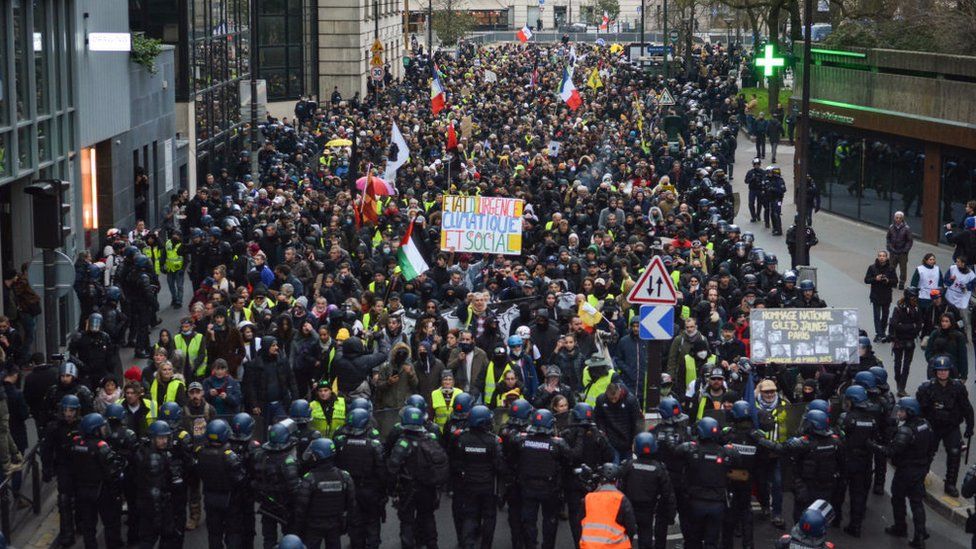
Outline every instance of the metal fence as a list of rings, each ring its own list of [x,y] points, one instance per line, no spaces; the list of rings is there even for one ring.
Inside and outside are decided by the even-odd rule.
[[[640,32],[561,32],[553,30],[547,31],[533,31],[532,38],[533,42],[550,43],[559,42],[565,36],[574,42],[593,43],[600,39],[608,43],[636,43],[640,41]],[[502,42],[516,42],[516,30],[506,30],[504,31],[487,31],[469,34],[464,39],[469,42],[483,44]],[[664,34],[659,31],[646,31],[643,39],[647,43],[664,43]],[[718,42],[727,43],[728,37],[723,33],[709,33],[708,37],[711,42]],[[701,43],[702,35],[696,34],[695,43]]]
[[[41,494],[42,484],[38,451],[40,445],[38,442],[23,455],[23,468],[19,474],[21,481],[20,486],[15,491],[14,484],[15,476],[9,476],[0,483],[0,529],[7,540],[11,540],[13,512],[11,506],[18,496],[30,504],[29,510],[35,515],[39,515],[41,511]],[[30,476],[31,492],[31,497],[24,496],[21,491],[26,485],[26,478]]]

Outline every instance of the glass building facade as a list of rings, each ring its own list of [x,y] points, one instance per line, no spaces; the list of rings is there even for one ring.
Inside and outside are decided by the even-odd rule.
[[[314,92],[309,90],[315,80],[310,69],[314,66],[315,62],[312,58],[316,49],[311,42],[317,34],[306,31],[307,21],[315,21],[315,2],[308,0],[256,0],[258,8],[257,17],[258,77],[267,81],[267,96],[269,101],[294,100],[305,94]]]

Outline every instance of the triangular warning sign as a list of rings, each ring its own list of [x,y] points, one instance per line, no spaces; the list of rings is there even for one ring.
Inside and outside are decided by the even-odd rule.
[[[677,292],[660,256],[654,256],[647,266],[635,285],[627,296],[627,300],[631,305],[644,304],[659,304],[674,305],[677,301]]]
[[[661,106],[671,106],[675,105],[675,101],[669,89],[665,88],[659,97],[657,103]]]

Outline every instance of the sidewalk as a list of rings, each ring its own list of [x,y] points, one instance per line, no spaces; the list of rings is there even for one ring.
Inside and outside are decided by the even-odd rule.
[[[811,263],[816,268],[818,293],[831,306],[857,307],[861,327],[873,336],[873,319],[868,286],[864,282],[864,275],[868,266],[874,261],[877,251],[885,247],[885,230],[857,222],[822,210],[813,216],[813,226],[820,243],[811,249]],[[748,192],[743,180],[755,154],[755,145],[740,135],[736,156],[734,189],[743,199],[736,221],[743,231],[753,231],[756,237],[755,245],[778,256],[780,272],[790,269],[790,257],[783,237],[773,237],[770,230],[763,227],[762,223],[750,223],[747,200]],[[946,496],[943,491],[943,477],[945,470],[945,451],[940,447],[926,481],[927,501],[933,509],[957,524],[964,524],[968,510],[974,509],[973,500]],[[784,232],[792,223],[795,212],[793,176],[794,147],[781,145],[778,150],[777,165],[781,168],[788,190],[783,206],[783,220]],[[909,258],[908,277],[920,263],[923,255],[930,252],[936,255],[938,265],[944,270],[951,264],[952,248],[948,246],[938,247],[916,240]],[[925,381],[925,363],[923,350],[917,348],[909,376],[908,389],[911,394]],[[893,379],[891,344],[877,342],[873,347],[877,356],[884,363]],[[976,407],[976,391],[969,385],[970,400]],[[964,462],[961,467],[958,489],[968,468]],[[763,160],[763,167],[771,163],[767,144],[767,159]],[[899,299],[901,291],[895,290],[895,300]],[[968,356],[973,356],[971,343]]]

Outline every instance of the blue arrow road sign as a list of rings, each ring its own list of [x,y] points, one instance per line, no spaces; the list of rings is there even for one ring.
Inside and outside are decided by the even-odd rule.
[[[674,307],[670,305],[642,305],[640,309],[639,334],[640,339],[645,340],[664,340],[673,338],[674,322]]]

